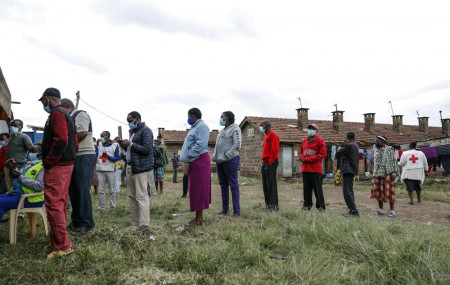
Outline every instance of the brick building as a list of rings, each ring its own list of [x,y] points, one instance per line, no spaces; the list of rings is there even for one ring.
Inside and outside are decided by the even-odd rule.
[[[301,165],[298,161],[301,143],[307,135],[307,126],[311,123],[317,124],[319,129],[318,134],[324,139],[327,146],[327,157],[324,161],[324,173],[330,173],[336,171],[336,160],[332,161],[331,156],[332,146],[342,146],[346,141],[347,132],[354,132],[356,136],[356,141],[361,149],[371,151],[374,143],[376,135],[383,134],[387,135],[389,144],[398,146],[407,144],[412,141],[423,141],[442,138],[449,135],[450,119],[442,119],[442,127],[428,127],[428,117],[418,117],[419,124],[415,126],[411,125],[403,125],[403,115],[392,116],[394,124],[375,124],[375,113],[364,114],[364,122],[344,122],[343,117],[344,111],[332,111],[333,120],[308,120],[308,108],[298,108],[297,113],[297,119],[257,117],[246,116],[240,124],[242,132],[242,140],[240,174],[244,176],[260,177],[260,173],[263,136],[259,131],[259,124],[264,120],[270,120],[272,124],[272,130],[276,132],[280,139],[280,163],[277,171],[279,176],[289,178],[300,176]],[[360,159],[360,173],[368,172],[368,164],[366,159]]]
[[[169,160],[169,164],[166,168],[166,171],[173,171],[172,166],[171,159],[174,153],[181,154],[181,149],[185,138],[189,131],[190,130],[165,130],[165,128],[158,128],[158,138],[162,140],[162,145],[166,151]],[[212,130],[210,133],[209,141],[208,145],[210,157],[212,157],[218,132],[218,130]],[[216,163],[212,162],[213,166]],[[180,168],[181,171],[181,165]]]

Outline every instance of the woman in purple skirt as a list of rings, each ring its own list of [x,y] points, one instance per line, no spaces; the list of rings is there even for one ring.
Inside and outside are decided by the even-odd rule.
[[[190,212],[196,212],[196,218],[189,222],[193,226],[203,225],[203,210],[208,209],[211,202],[211,161],[208,152],[208,143],[210,132],[209,128],[203,120],[201,120],[202,115],[200,110],[197,108],[193,108],[188,111],[188,124],[192,126],[184,141],[181,152],[180,161],[189,164],[189,188]]]

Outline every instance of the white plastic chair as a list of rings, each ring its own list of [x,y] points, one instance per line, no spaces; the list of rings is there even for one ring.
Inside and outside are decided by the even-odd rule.
[[[16,209],[9,210],[9,234],[10,244],[15,244],[17,240],[17,225],[18,217],[19,213],[27,213],[29,221],[30,236],[36,236],[36,213],[40,214],[44,223],[45,235],[48,236],[48,222],[46,209],[45,204],[40,207],[30,208],[24,208],[24,203],[26,198],[38,196],[44,194],[41,192],[37,192],[35,193],[22,195],[20,200]]]

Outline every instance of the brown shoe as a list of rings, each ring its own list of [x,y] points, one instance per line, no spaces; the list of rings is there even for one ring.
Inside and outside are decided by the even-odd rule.
[[[224,216],[228,215],[228,213],[223,211],[220,212],[216,214],[219,215]]]

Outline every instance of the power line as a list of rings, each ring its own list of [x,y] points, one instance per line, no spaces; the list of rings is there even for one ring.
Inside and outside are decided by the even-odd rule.
[[[85,101],[81,98],[80,99],[81,101],[91,108],[95,110],[105,116],[111,119],[124,125],[128,125],[128,124],[116,119],[111,116],[108,115],[94,107]]]

